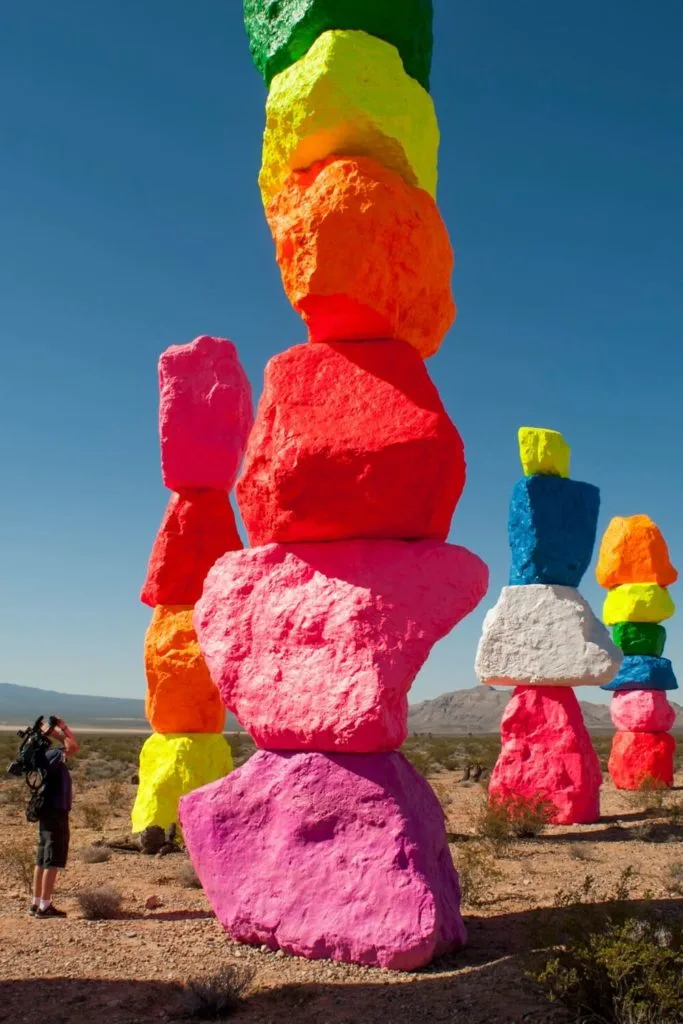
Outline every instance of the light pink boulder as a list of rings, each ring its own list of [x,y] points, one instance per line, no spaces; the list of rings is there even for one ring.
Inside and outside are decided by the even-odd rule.
[[[234,486],[253,421],[253,409],[251,387],[239,360],[235,346],[229,340],[202,335],[189,344],[171,346],[161,356],[159,362],[160,409],[159,417],[162,473],[165,486],[174,491],[193,488],[228,491]]]
[[[407,735],[407,693],[434,644],[475,608],[486,592],[489,572],[483,561],[465,549],[436,541],[346,541],[285,546],[276,544],[225,554],[209,572],[195,612],[195,626],[209,670],[227,706],[262,748],[367,753],[397,749]]]
[[[616,729],[623,732],[638,732],[665,733],[670,731],[676,721],[676,711],[668,701],[663,691],[633,690],[614,693],[610,707],[611,717]]]
[[[434,956],[462,946],[467,939],[459,908],[459,885],[446,838],[443,813],[431,788],[401,754],[338,755],[260,751],[231,775],[182,798],[179,811],[184,837],[193,865],[218,919],[233,939],[315,959],[325,958],[399,970],[414,970],[427,964]]]
[[[599,794],[602,778],[600,763],[584,723],[582,712],[573,689],[518,686],[506,706],[501,725],[502,750],[490,780],[489,795],[500,799],[541,797],[555,806],[552,824],[589,824],[599,821]]]

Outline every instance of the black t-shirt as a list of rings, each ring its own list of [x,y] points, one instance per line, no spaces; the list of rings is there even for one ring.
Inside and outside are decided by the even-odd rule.
[[[46,752],[47,770],[47,777],[44,792],[43,810],[71,811],[72,806],[72,783],[70,773],[66,765],[66,757],[64,751],[58,748],[52,748]]]

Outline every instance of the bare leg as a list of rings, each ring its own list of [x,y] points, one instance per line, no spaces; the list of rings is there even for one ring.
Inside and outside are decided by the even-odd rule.
[[[34,872],[33,885],[33,896],[36,901],[41,898],[43,882],[43,876],[44,872],[42,868],[36,867]]]
[[[48,868],[43,871],[42,884],[42,890],[40,894],[41,900],[49,902],[51,900],[55,885],[58,868]]]

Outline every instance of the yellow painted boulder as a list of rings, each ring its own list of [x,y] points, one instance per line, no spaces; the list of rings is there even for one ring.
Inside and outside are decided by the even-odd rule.
[[[141,750],[139,772],[139,787],[132,813],[132,832],[137,833],[154,824],[165,829],[178,821],[178,803],[181,797],[192,791],[229,774],[233,766],[230,747],[223,734],[175,734],[163,735],[154,733],[146,741]]]
[[[570,471],[570,447],[560,432],[544,428],[522,427],[518,433],[520,456],[525,476],[538,475],[553,475],[569,479]]]
[[[406,73],[396,47],[361,31],[327,31],[319,37],[305,56],[273,79],[268,98],[260,185],[263,201],[266,206],[280,190],[291,171],[303,170],[332,155],[367,156],[399,174],[411,185],[416,185],[436,196],[439,130],[433,103],[427,91]]]
[[[603,607],[603,617],[605,624],[611,626],[623,622],[657,623],[673,617],[675,610],[675,605],[667,589],[653,583],[634,583],[621,585],[609,591]]]

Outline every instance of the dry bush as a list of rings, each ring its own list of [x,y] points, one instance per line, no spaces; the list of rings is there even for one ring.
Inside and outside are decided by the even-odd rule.
[[[122,900],[121,895],[115,890],[109,887],[102,887],[96,889],[84,890],[77,895],[79,906],[85,918],[89,920],[105,920],[115,918],[119,910]]]
[[[95,830],[101,830],[105,824],[108,814],[108,809],[101,805],[90,801],[86,801],[81,803],[79,808],[85,827]]]
[[[665,880],[665,884],[669,893],[678,896],[683,896],[683,861],[679,861],[669,865],[667,876]]]
[[[114,810],[119,809],[125,805],[127,801],[125,789],[123,785],[120,781],[114,780],[107,785],[106,794],[106,799],[109,806]]]
[[[570,846],[569,851],[572,858],[584,861],[593,861],[595,858],[594,850],[585,842],[583,843],[575,843]]]
[[[461,896],[463,904],[472,907],[479,907],[491,897],[491,883],[502,876],[497,866],[496,858],[490,846],[484,843],[468,842],[459,847],[456,856],[456,865],[460,881]]]
[[[217,974],[206,978],[191,980],[186,983],[183,995],[182,1008],[185,1015],[191,1019],[206,1020],[223,1020],[239,1008],[242,1001],[253,980],[254,972],[250,969],[243,966],[230,966],[224,968]]]
[[[80,854],[81,860],[85,863],[93,864],[98,863],[104,863],[110,860],[111,855],[110,850],[103,846],[92,845],[81,849]]]
[[[639,788],[629,794],[630,802],[633,808],[649,814],[657,814],[662,811],[665,803],[665,797],[668,793],[668,787],[660,780],[647,775],[643,780]]]
[[[2,857],[9,873],[29,893],[33,891],[33,878],[35,866],[35,846],[28,840],[3,850]]]
[[[187,888],[201,889],[202,888],[201,884],[191,863],[187,862],[181,866],[177,874],[177,881],[182,887]]]
[[[503,798],[497,796],[488,798],[482,805],[476,824],[476,835],[490,842],[499,852],[514,839],[532,838],[540,834],[548,824],[554,812],[554,806],[539,795],[529,799],[518,797]]]

